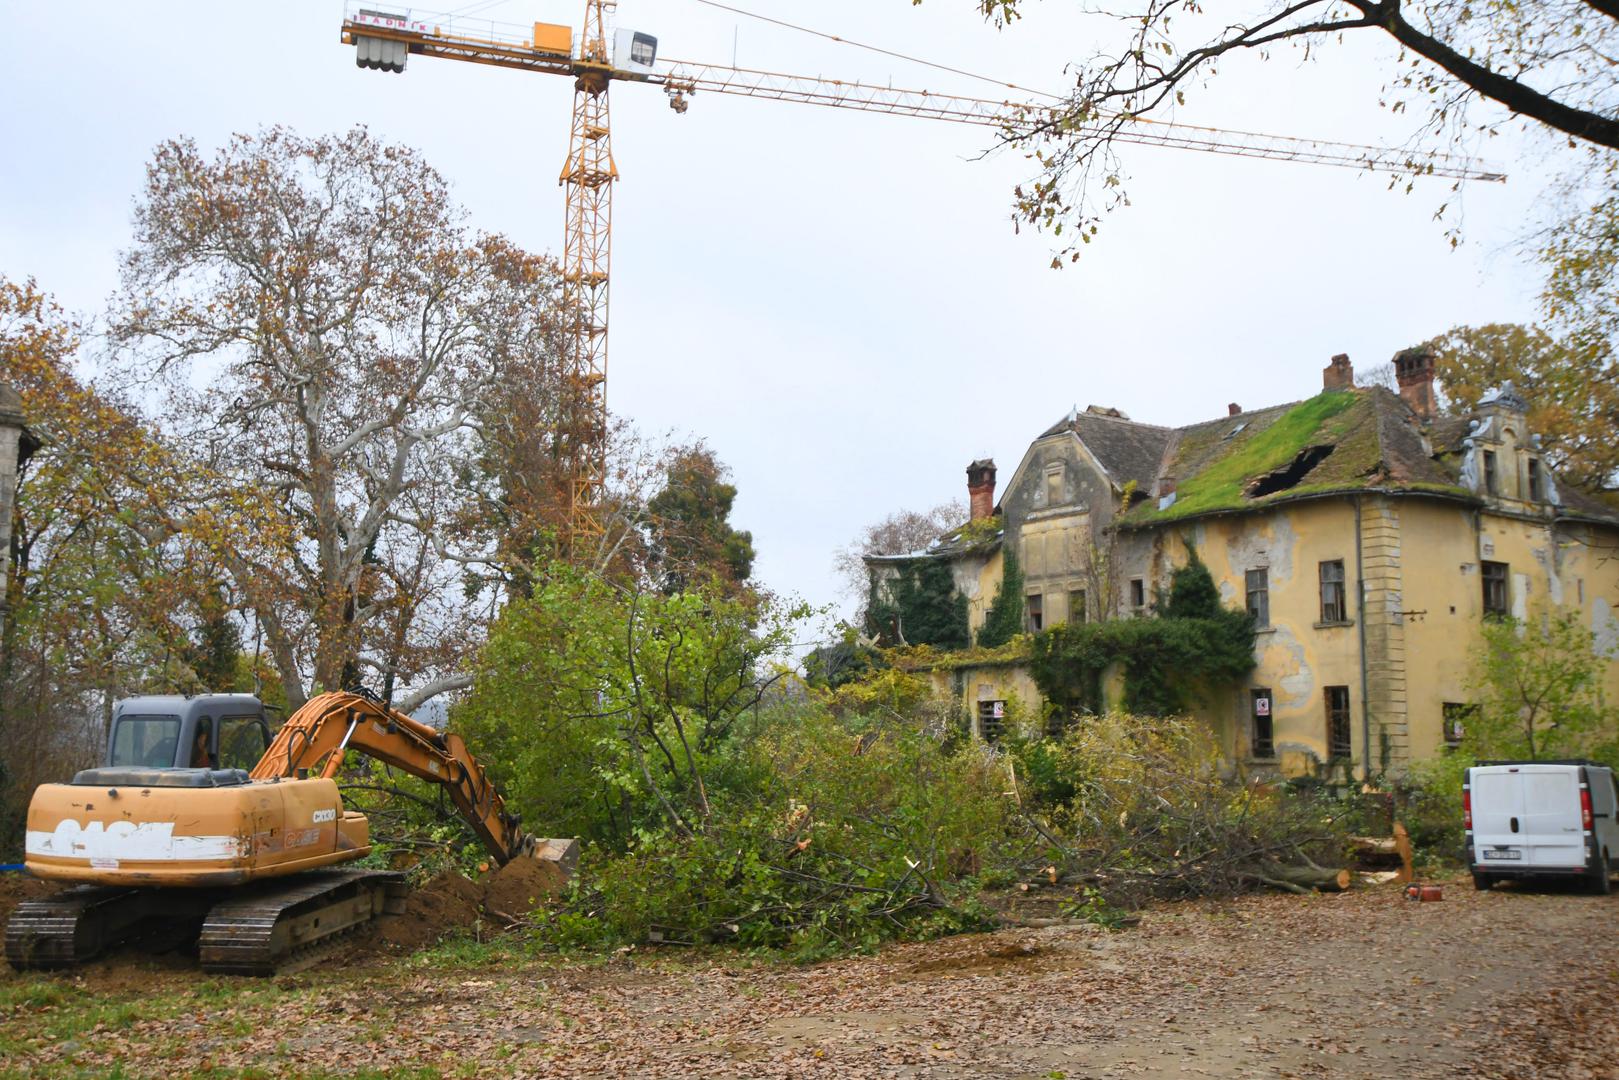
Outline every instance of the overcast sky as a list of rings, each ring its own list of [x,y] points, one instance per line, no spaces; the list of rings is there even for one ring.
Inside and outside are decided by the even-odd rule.
[[[1438,180],[1395,194],[1376,175],[1148,148],[1128,152],[1132,206],[1110,219],[1077,267],[1051,271],[1051,239],[1010,225],[1010,190],[1031,171],[1016,153],[978,158],[991,142],[987,129],[700,93],[679,116],[654,87],[621,84],[611,91],[616,162],[609,405],[647,431],[703,436],[733,470],[740,494],[732,520],[753,532],[762,582],[821,604],[839,601],[832,552],[889,511],[965,497],[965,464],[992,455],[1006,480],[1031,439],[1075,404],[1110,404],[1143,421],[1176,425],[1314,394],[1330,355],[1346,351],[1363,368],[1455,324],[1533,319],[1539,276],[1513,252],[1542,186],[1507,138],[1490,150],[1512,182],[1469,185],[1459,198]],[[338,40],[342,3],[1,3],[7,32],[0,36],[0,274],[34,278],[71,310],[94,316],[112,290],[144,164],[158,141],[185,134],[212,148],[234,133],[282,123],[311,136],[359,125],[419,149],[448,179],[478,228],[506,233],[531,249],[559,252],[564,204],[557,184],[573,94],[566,79],[416,57],[402,76],[359,70]],[[1065,64],[1095,52],[1113,27],[1080,18],[1071,0],[1030,1],[1026,20],[999,34],[976,17],[972,0],[736,0],[735,6],[1035,88],[1061,90]],[[1182,118],[1216,126],[1373,143],[1403,142],[1413,126],[1375,105],[1393,52],[1371,40],[1327,49],[1307,64],[1294,54],[1232,62]],[[983,85],[681,0],[621,0],[617,25],[657,34],[662,56],[1001,98]],[[583,0],[507,0],[482,13],[501,20],[579,23]],[[1454,253],[1433,213],[1446,201],[1466,240]]]

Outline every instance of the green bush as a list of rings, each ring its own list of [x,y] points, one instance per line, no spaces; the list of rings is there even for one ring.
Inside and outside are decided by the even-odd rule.
[[[1427,859],[1445,862],[1461,861],[1464,851],[1464,834],[1462,810],[1462,788],[1467,768],[1475,763],[1474,755],[1461,749],[1413,765],[1408,777],[1398,790],[1399,802],[1397,817],[1406,828],[1416,851]]]
[[[973,899],[975,875],[1004,845],[1009,817],[1004,768],[980,748],[968,746],[952,753],[942,742],[900,724],[839,721],[812,707],[783,709],[752,734],[748,753],[759,760],[757,789],[727,792],[702,832],[688,837],[669,831],[641,838],[622,854],[597,849],[582,869],[583,885],[569,912],[553,921],[549,931],[565,942],[601,944],[658,939],[690,942],[728,940],[747,946],[783,949],[803,959],[872,946],[886,939],[927,936],[986,924]]]

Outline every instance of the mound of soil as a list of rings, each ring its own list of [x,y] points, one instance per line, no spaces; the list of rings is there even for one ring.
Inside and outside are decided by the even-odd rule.
[[[491,912],[513,918],[519,918],[540,905],[558,896],[566,883],[565,871],[557,863],[527,858],[516,858],[484,878],[484,906]]]
[[[404,951],[430,944],[450,931],[471,925],[479,917],[483,899],[483,888],[478,884],[454,872],[444,872],[408,894],[404,913],[384,917],[378,920],[376,935],[384,944]]]
[[[560,895],[567,873],[558,863],[539,859],[519,858],[475,881],[448,871],[408,893],[405,912],[380,918],[374,935],[386,947],[405,952],[433,943],[451,931],[467,927],[486,915],[498,927],[517,921],[538,906]]]

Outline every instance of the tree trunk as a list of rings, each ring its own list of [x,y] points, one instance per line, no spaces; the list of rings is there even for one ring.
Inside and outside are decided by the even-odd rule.
[[[1319,891],[1340,892],[1348,889],[1352,876],[1348,869],[1315,868],[1303,866],[1290,866],[1270,865],[1259,871],[1244,873],[1248,878],[1271,887],[1302,894],[1314,889]]]

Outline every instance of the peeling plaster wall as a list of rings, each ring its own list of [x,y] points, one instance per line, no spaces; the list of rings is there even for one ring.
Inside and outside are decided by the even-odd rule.
[[[955,588],[968,599],[969,633],[975,638],[984,623],[1003,575],[1003,560],[1002,549],[998,548],[988,555],[973,554],[956,559],[951,567]]]
[[[1480,559],[1508,564],[1512,612],[1527,616],[1546,604],[1580,608],[1601,649],[1615,659],[1607,677],[1609,698],[1619,698],[1619,530],[1571,526],[1417,497],[1391,497],[1370,493],[1362,497],[1360,558],[1366,581],[1357,579],[1354,501],[1350,497],[1302,502],[1260,513],[1209,518],[1152,532],[1122,534],[1115,554],[1121,599],[1132,576],[1146,577],[1149,590],[1166,587],[1174,568],[1186,561],[1183,539],[1192,541],[1228,606],[1245,607],[1247,569],[1267,569],[1271,627],[1256,636],[1256,666],[1241,694],[1213,692],[1196,713],[1215,728],[1228,752],[1245,767],[1293,774],[1322,772],[1327,757],[1326,686],[1349,688],[1354,773],[1369,756],[1373,772],[1404,773],[1412,762],[1437,754],[1443,746],[1443,709],[1446,702],[1468,703],[1468,666],[1484,613]],[[1320,562],[1342,560],[1348,621],[1331,625],[1320,623]],[[1249,689],[1272,690],[1274,759],[1253,759]],[[1363,693],[1360,638],[1366,633],[1366,685]],[[1363,736],[1363,716],[1370,729],[1370,747]],[[1340,763],[1329,772],[1348,779]]]
[[[1228,753],[1247,767],[1296,773],[1317,772],[1328,757],[1324,687],[1338,685],[1350,686],[1352,714],[1357,716],[1360,697],[1359,638],[1354,625],[1319,627],[1319,562],[1341,558],[1345,565],[1345,587],[1352,613],[1356,593],[1353,507],[1346,500],[1319,500],[1253,514],[1210,518],[1176,529],[1172,542],[1161,536],[1150,548],[1135,537],[1129,562],[1133,573],[1150,567],[1154,586],[1166,588],[1174,569],[1187,561],[1184,539],[1193,543],[1229,607],[1246,607],[1246,573],[1252,569],[1266,569],[1271,623],[1256,632],[1256,665],[1246,684],[1236,694],[1214,693],[1196,713],[1215,728]],[[1250,690],[1271,690],[1274,758],[1254,759]],[[1355,723],[1355,758],[1359,758],[1359,723]]]

